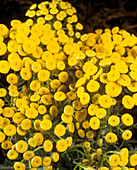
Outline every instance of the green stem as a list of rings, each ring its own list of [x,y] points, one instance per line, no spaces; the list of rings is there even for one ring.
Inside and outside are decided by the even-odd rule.
[[[57,143],[57,141],[49,132],[49,136]]]
[[[44,148],[43,147],[43,146],[41,146],[32,151],[35,152],[39,150]]]
[[[118,126],[117,127],[123,134],[123,130]]]

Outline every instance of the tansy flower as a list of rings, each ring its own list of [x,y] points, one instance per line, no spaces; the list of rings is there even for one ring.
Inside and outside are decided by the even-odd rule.
[[[121,85],[118,84],[114,82],[108,82],[105,87],[107,95],[112,96],[110,97],[115,97],[119,96],[122,91],[122,89]]]
[[[106,134],[108,135],[105,136],[105,140],[109,143],[115,143],[117,141],[117,137],[115,133],[110,132]]]
[[[68,144],[66,140],[64,139],[62,139],[58,141],[56,145],[56,148],[58,152],[63,152],[67,150],[68,146]]]
[[[125,130],[122,134],[122,138],[125,140],[127,140],[131,139],[132,135],[132,132],[129,130]]]
[[[45,152],[49,152],[52,151],[53,147],[53,145],[51,141],[49,140],[45,140],[43,146],[44,146],[44,150]]]
[[[104,118],[106,115],[106,110],[103,108],[99,108],[96,112],[96,116],[100,119]]]
[[[74,108],[70,105],[66,105],[64,108],[64,113],[67,115],[73,115],[74,111]]]
[[[59,159],[59,154],[57,152],[53,152],[51,156],[51,158],[53,162],[57,162]]]
[[[99,102],[100,106],[105,107],[103,108],[107,108],[111,107],[112,103],[112,100],[110,96],[108,95],[104,95],[106,94],[102,95],[99,99]]]
[[[71,123],[73,121],[73,117],[65,114],[64,112],[61,116],[62,121],[66,123]]]
[[[109,165],[113,167],[115,167],[119,165],[120,159],[119,155],[115,154],[112,154],[109,159]]]
[[[127,95],[126,95],[122,98],[122,102],[123,106],[127,109],[132,109],[134,106],[134,100],[131,96]]]
[[[5,135],[10,136],[14,136],[16,133],[16,127],[12,124],[7,125],[4,129],[4,131]]]
[[[0,131],[0,143],[2,143],[5,139],[5,134],[4,133]]]
[[[99,109],[98,105],[94,104],[90,104],[88,108],[88,113],[92,116],[96,115],[96,111]]]
[[[132,166],[136,166],[137,164],[137,154],[135,153],[136,154],[132,154],[130,157],[130,165]]]
[[[15,160],[18,156],[18,152],[15,150],[14,149],[10,149],[7,154],[7,157],[11,160]]]
[[[90,118],[90,120],[89,124],[92,129],[95,130],[99,129],[100,125],[100,120],[95,116],[94,116]]]
[[[40,127],[44,130],[48,130],[52,128],[52,124],[51,120],[47,119],[43,120],[40,122]]]
[[[29,151],[29,150],[25,152],[24,151],[23,157],[26,161],[27,159],[27,161],[32,159],[35,155],[33,151]]]
[[[122,123],[127,126],[131,126],[133,123],[133,118],[130,114],[126,113],[122,115],[121,120],[122,118]]]
[[[7,93],[6,89],[4,88],[0,88],[0,97],[5,97]]]
[[[27,141],[21,140],[17,142],[16,145],[16,149],[18,153],[22,153],[26,152],[28,148],[28,144],[25,142]]]
[[[54,130],[54,134],[58,136],[61,136],[65,135],[66,131],[66,129],[64,125],[63,125],[60,124],[56,125]]]
[[[37,141],[37,146],[40,146],[43,142],[44,138],[42,134],[38,132],[36,133],[35,133],[34,137]]]
[[[32,127],[32,123],[30,119],[24,119],[21,123],[21,128],[24,130],[28,130]]]
[[[120,120],[118,116],[114,115],[113,115],[109,117],[108,122],[111,126],[118,126],[120,122]]]
[[[90,99],[90,95],[86,92],[84,92],[80,97],[80,101],[82,105],[85,105],[89,103]]]
[[[31,159],[31,163],[32,167],[36,167],[36,168],[40,166],[42,163],[42,158],[39,156],[35,156]]]
[[[50,165],[51,163],[51,157],[47,156],[45,157],[43,157],[42,161],[42,165],[46,167]]]
[[[5,150],[7,150],[12,149],[10,148],[14,145],[13,144],[11,141],[7,140],[4,140],[6,141],[2,142],[1,147]],[[0,136],[1,136],[1,135],[0,134]]]
[[[58,101],[62,101],[66,99],[66,96],[64,92],[58,91],[54,94],[54,98]]]
[[[31,137],[30,139],[29,137],[28,143],[31,147],[35,148],[37,145],[37,140],[36,139]]]
[[[97,91],[100,87],[100,84],[96,81],[94,80],[90,80],[87,85],[87,89],[89,92],[93,92]]]

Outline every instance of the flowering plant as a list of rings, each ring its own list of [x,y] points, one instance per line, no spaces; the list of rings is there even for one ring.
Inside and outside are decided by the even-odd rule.
[[[30,18],[23,22],[16,20],[12,20],[10,30],[4,25],[0,23],[0,70],[2,80],[5,74],[8,85],[5,88],[1,82],[0,95],[0,142],[8,157],[14,164],[14,170],[21,170],[29,169],[34,170],[39,167],[43,167],[47,170],[58,169],[81,169],[90,170],[94,169],[105,170],[109,169],[116,170],[127,169],[134,170],[137,165],[137,151],[133,144],[136,142],[132,136],[132,131],[137,127],[134,118],[132,110],[137,104],[137,37],[115,26],[112,30],[108,29],[103,30],[99,29],[94,33],[82,34],[83,25],[78,22],[78,18],[76,14],[76,10],[70,3],[59,0],[52,0],[52,2],[45,1],[39,4],[33,4],[25,14]]]

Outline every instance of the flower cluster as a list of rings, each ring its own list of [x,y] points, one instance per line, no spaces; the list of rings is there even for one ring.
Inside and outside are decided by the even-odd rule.
[[[133,115],[131,111],[137,104],[137,37],[124,30],[120,30],[116,26],[112,30],[108,29],[103,30],[99,29],[92,33],[85,34],[81,35],[80,31],[83,29],[83,25],[78,22],[77,11],[70,3],[59,0],[52,0],[52,2],[45,1],[39,4],[33,4],[25,14],[30,18],[23,22],[16,20],[12,20],[10,30],[4,25],[0,23],[0,68],[1,78],[4,78],[4,73],[6,76],[7,88],[1,84],[0,93],[0,142],[8,157],[14,164],[14,170],[23,170],[28,169],[35,170],[39,167],[43,167],[47,170],[51,170],[59,167],[63,169],[63,161],[70,162],[67,168],[73,168],[75,170],[79,167],[84,169],[117,170],[124,168],[134,170],[137,165],[137,152],[131,141],[132,135],[132,131],[136,126]]]

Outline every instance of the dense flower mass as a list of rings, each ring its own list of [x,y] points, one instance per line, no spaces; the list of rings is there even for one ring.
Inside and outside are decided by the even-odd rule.
[[[99,29],[92,33],[82,34],[79,32],[83,29],[83,25],[79,23],[75,8],[70,3],[59,0],[52,0],[51,2],[46,1],[39,4],[33,4],[25,15],[30,18],[23,22],[16,20],[12,20],[10,30],[4,25],[0,23],[0,68],[1,78],[6,77],[7,87],[4,87],[1,83],[0,94],[0,142],[8,157],[14,164],[14,170],[22,170],[29,169],[34,170],[39,167],[43,167],[47,170],[58,169],[62,170],[64,165],[69,169],[73,169],[82,168],[86,170],[92,169],[105,170],[120,170],[125,169],[134,170],[137,165],[137,152],[133,145],[132,136],[133,129],[137,126],[131,111],[137,104],[137,37],[124,30],[120,30],[116,26],[112,30],[108,29],[103,30]]]

